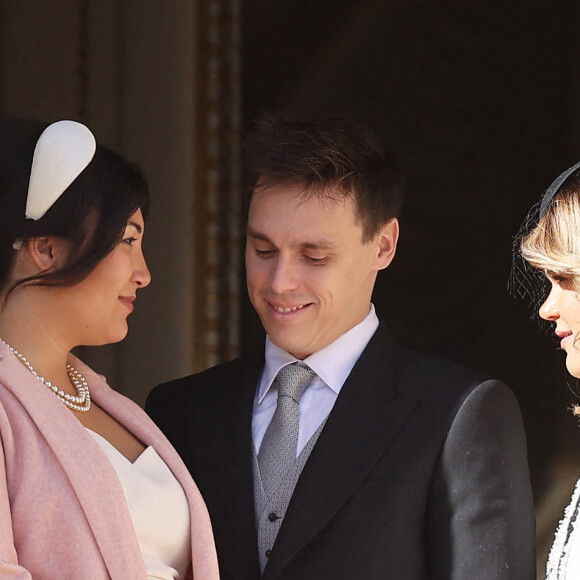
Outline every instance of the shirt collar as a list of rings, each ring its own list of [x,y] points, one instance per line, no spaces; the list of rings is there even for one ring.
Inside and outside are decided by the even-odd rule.
[[[323,349],[307,357],[303,362],[311,368],[325,384],[338,394],[352,369],[378,327],[379,322],[372,303],[365,319],[342,335],[332,343]],[[276,346],[267,335],[265,345],[265,365],[258,392],[258,404],[260,404],[267,393],[280,369],[285,366],[300,360],[278,346]]]

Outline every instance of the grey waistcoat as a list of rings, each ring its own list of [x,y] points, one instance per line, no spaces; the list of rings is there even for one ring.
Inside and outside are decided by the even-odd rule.
[[[273,546],[297,482],[315,444],[325,424],[326,418],[309,440],[294,463],[278,486],[272,498],[268,498],[262,485],[257,456],[255,450],[253,456],[253,469],[255,514],[257,529],[259,558],[261,570],[265,568],[269,554]]]

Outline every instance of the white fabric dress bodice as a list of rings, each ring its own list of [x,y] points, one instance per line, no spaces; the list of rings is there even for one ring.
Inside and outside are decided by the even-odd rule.
[[[87,429],[111,463],[119,478],[128,506],[149,579],[154,580],[173,580],[183,578],[189,565],[191,552],[190,539],[190,517],[188,503],[183,489],[167,466],[151,446],[147,447],[133,464],[106,439],[94,431]]]
[[[547,567],[546,580],[575,580],[580,579],[580,478],[576,484],[571,500],[564,513],[564,515],[558,526],[548,559]]]

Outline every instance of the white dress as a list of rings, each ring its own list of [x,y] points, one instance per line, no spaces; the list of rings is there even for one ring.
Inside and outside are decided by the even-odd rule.
[[[576,580],[580,579],[580,522],[578,518],[580,517],[580,478],[576,484],[571,500],[564,512],[564,515],[557,528],[554,541],[549,554],[546,572],[546,580]]]
[[[107,440],[94,431],[87,429],[111,463],[119,478],[128,506],[149,579],[154,580],[177,580],[184,577],[189,565],[191,551],[189,506],[183,489],[167,466],[152,447],[148,446],[136,460],[132,463]]]

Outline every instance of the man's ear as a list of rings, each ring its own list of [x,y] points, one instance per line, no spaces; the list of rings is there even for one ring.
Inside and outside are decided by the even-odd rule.
[[[67,243],[64,239],[53,236],[45,236],[28,239],[26,248],[30,257],[41,272],[47,271],[56,270],[63,267],[66,262],[69,255],[69,248]]]
[[[377,257],[379,270],[387,268],[390,264],[395,256],[399,233],[399,221],[395,218],[393,218],[383,225],[377,236],[378,246],[378,253]]]

